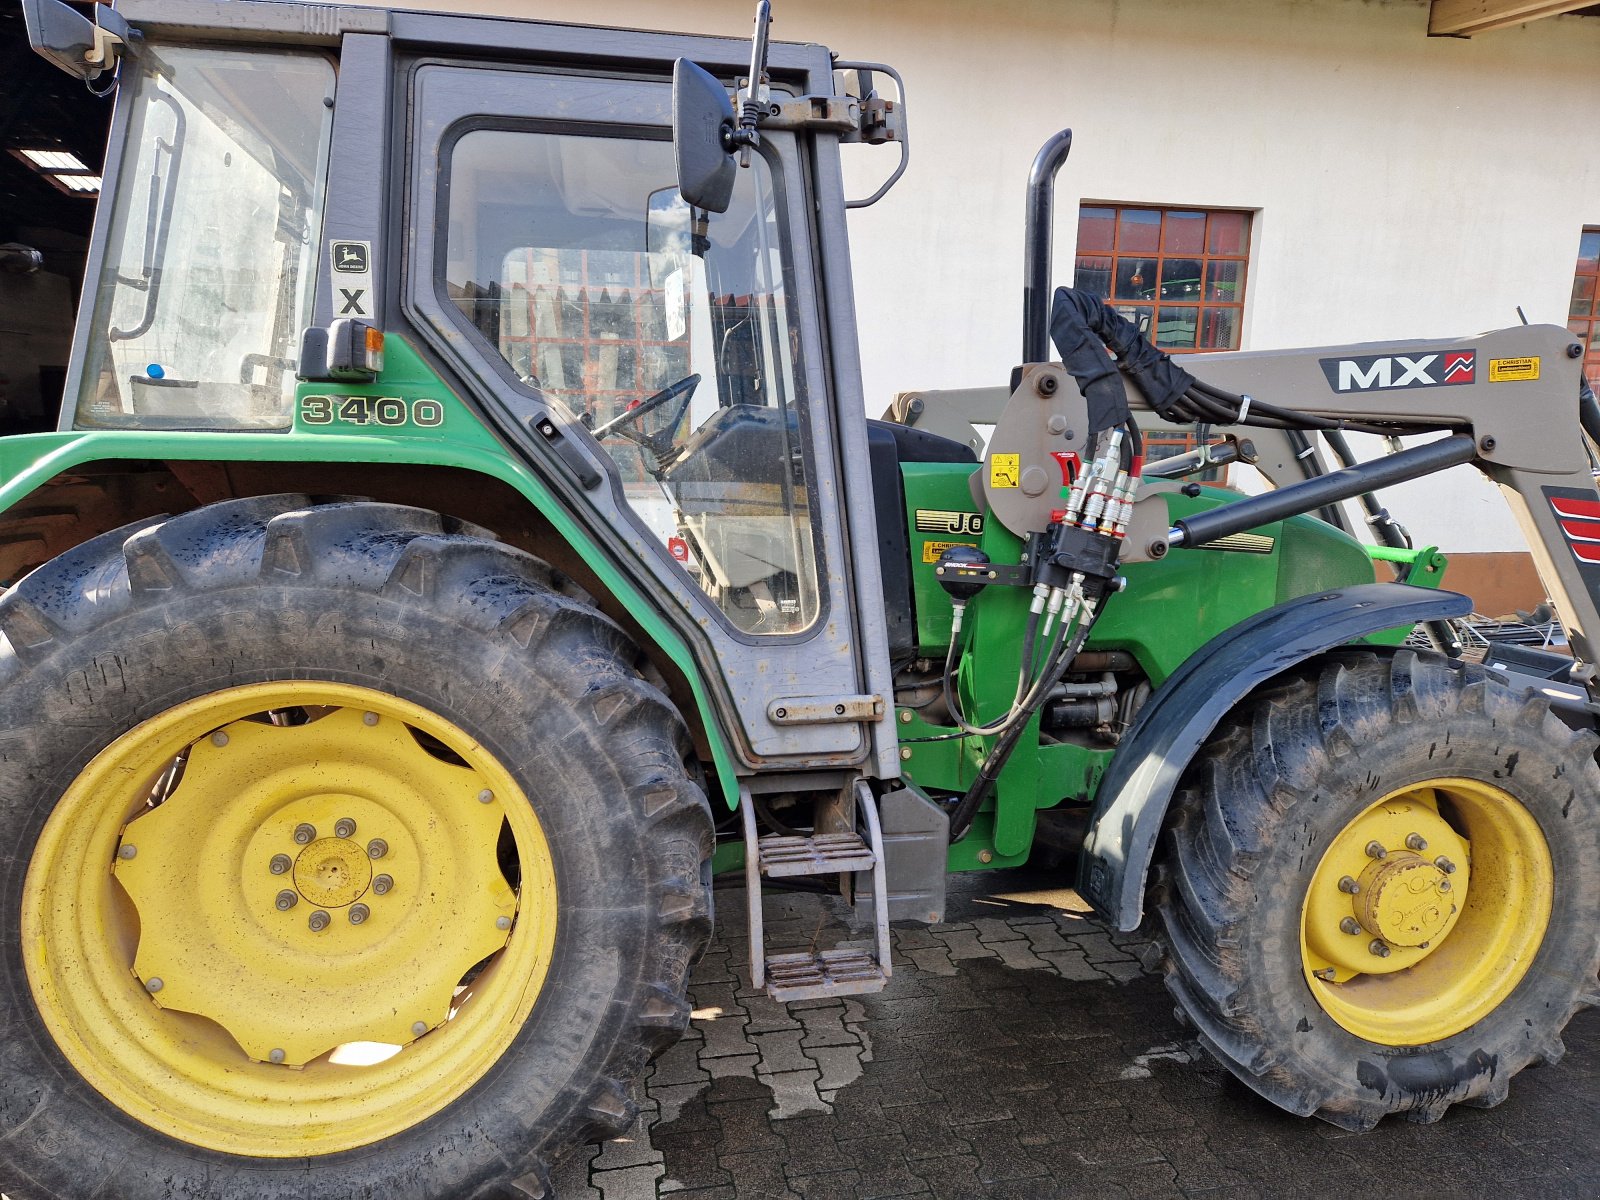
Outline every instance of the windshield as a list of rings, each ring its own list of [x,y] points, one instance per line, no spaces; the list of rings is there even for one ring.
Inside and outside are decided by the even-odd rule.
[[[519,131],[476,130],[462,136],[451,151],[444,291],[522,382],[566,410],[598,438],[614,464],[625,498],[672,558],[735,626],[750,633],[795,633],[815,621],[819,606],[801,403],[800,336],[784,241],[783,207],[766,160],[742,171],[727,214],[693,213],[678,195],[670,141]]]
[[[290,424],[298,333],[309,321],[334,79],[331,63],[317,55],[156,46],[139,58],[140,73],[125,81],[129,118],[105,259],[99,280],[75,422],[78,427],[285,428]]]

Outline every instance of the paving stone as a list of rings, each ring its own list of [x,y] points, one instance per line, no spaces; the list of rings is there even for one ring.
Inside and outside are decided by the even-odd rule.
[[[688,1191],[735,1184],[732,1175],[719,1163],[718,1154],[725,1147],[722,1132],[718,1127],[697,1132],[677,1133],[659,1132],[655,1134],[656,1145],[671,1165],[660,1185],[660,1191]]]
[[[654,1062],[653,1068],[648,1078],[648,1085],[652,1090],[663,1087],[706,1081],[710,1077],[699,1062],[699,1052],[703,1043],[699,1038],[686,1038],[664,1051]]]
[[[655,1111],[641,1111],[628,1131],[617,1137],[605,1139],[600,1145],[600,1153],[593,1161],[591,1169],[597,1173],[662,1162],[662,1155],[653,1145],[649,1127],[656,1119]]]
[[[751,1035],[801,1028],[801,1024],[795,1015],[791,1013],[788,1006],[763,993],[745,997],[740,1001],[749,1017],[744,1033]]]
[[[703,1059],[704,1063],[713,1080],[735,1076],[754,1077],[760,1055],[731,1056]]]
[[[1068,949],[1069,945],[1052,921],[1020,926],[1022,932],[1029,942],[1035,953],[1048,952],[1059,952]]]
[[[784,1173],[781,1159],[773,1155],[756,1152],[724,1153],[719,1160],[719,1165],[730,1173],[738,1182],[736,1186],[740,1200],[803,1200],[800,1194],[792,1189]]]
[[[794,1192],[808,1200],[857,1200],[860,1175],[855,1169],[797,1176],[791,1173],[789,1177],[789,1186]]]
[[[602,1200],[601,1193],[590,1184],[591,1163],[600,1154],[601,1146],[590,1144],[576,1147],[558,1160],[551,1173],[551,1181],[555,1194],[563,1200]]]
[[[803,1031],[797,1029],[792,1031],[777,1031],[756,1036],[749,1039],[757,1048],[761,1058],[758,1073],[770,1074],[811,1068],[815,1065],[805,1057],[800,1048]]]
[[[862,1061],[862,1047],[858,1044],[853,1046],[820,1047],[805,1050],[807,1057],[813,1060],[822,1072],[817,1085],[819,1090],[824,1089],[835,1090],[851,1083],[860,1078],[863,1070]]]
[[[927,926],[913,925],[892,928],[891,935],[895,946],[899,949],[906,951],[925,948],[938,944],[931,928]]]
[[[952,962],[949,950],[942,944],[936,947],[910,951],[908,957],[918,970],[933,974],[953,977],[959,973]]]
[[[771,1090],[774,1105],[768,1116],[775,1120],[787,1118],[810,1112],[831,1112],[831,1108],[820,1097],[817,1087],[820,1071],[814,1069],[758,1076]]]
[[[1107,933],[1097,931],[1077,934],[1071,937],[1070,941],[1078,948],[1082,950],[1090,963],[1099,963],[1115,961],[1133,961],[1133,956],[1125,952],[1113,943]]]
[[[659,1123],[668,1123],[680,1121],[683,1107],[706,1091],[709,1081],[677,1085],[660,1086],[652,1080],[649,1087],[649,1094],[659,1107]]]
[[[972,923],[976,930],[981,941],[988,943],[1021,939],[1024,935],[1006,920],[990,918],[975,919]]]
[[[804,1026],[804,1035],[801,1042],[802,1050],[821,1046],[860,1045],[860,1032],[847,1030],[844,1025],[845,1011],[842,1000],[836,1000],[836,1007],[801,1010],[798,1014]]]
[[[1005,966],[1012,969],[1041,969],[1046,967],[1047,963],[1036,956],[1027,940],[1017,940],[986,943],[994,948]]]
[[[952,960],[956,960],[994,956],[995,952],[992,948],[981,943],[976,930],[954,930],[949,932],[940,933],[939,938],[946,945]]]
[[[747,1021],[741,1010],[734,1010],[716,1018],[696,1022],[696,1026],[704,1033],[704,1045],[699,1054],[702,1067],[706,1066],[707,1060],[725,1056],[741,1056],[750,1054],[750,1045],[745,1033]]]
[[[664,1168],[659,1164],[616,1170],[595,1172],[592,1178],[593,1185],[598,1188],[604,1200],[655,1200],[657,1195],[656,1181],[664,1175]]]
[[[1106,978],[1091,965],[1082,950],[1072,949],[1057,953],[1041,951],[1038,956],[1047,962],[1059,974],[1065,979],[1084,981],[1100,981]]]

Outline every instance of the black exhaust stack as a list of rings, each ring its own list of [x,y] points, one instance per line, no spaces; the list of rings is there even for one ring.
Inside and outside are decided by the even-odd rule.
[[[1037,153],[1030,172],[1026,201],[1025,234],[1024,321],[1022,362],[1027,364],[1051,361],[1048,329],[1051,295],[1054,180],[1071,149],[1072,131],[1064,129],[1050,137]]]

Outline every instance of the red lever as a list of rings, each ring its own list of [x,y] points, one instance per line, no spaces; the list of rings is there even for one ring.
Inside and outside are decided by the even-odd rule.
[[[1061,471],[1063,487],[1070,488],[1074,483],[1081,469],[1081,460],[1078,454],[1074,452],[1050,452],[1050,456],[1057,461]]]

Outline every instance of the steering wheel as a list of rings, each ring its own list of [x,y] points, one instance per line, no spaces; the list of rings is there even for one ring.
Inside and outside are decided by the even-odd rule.
[[[638,403],[591,432],[597,440],[615,432],[628,438],[659,456],[671,448],[672,434],[681,420],[702,377],[698,374],[691,374]],[[679,410],[666,424],[663,430],[653,435],[628,428],[648,414],[675,400],[682,400]]]

